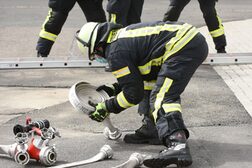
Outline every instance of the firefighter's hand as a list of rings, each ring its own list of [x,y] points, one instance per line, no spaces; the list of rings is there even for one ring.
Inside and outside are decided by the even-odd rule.
[[[109,96],[110,97],[115,95],[115,89],[113,85],[102,85],[100,86],[95,90],[100,91],[102,90],[106,92]]]
[[[109,113],[106,108],[106,106],[104,102],[96,104],[89,100],[88,103],[95,108],[95,110],[89,113],[89,117],[93,120],[97,121],[98,122],[102,122],[109,114]]]

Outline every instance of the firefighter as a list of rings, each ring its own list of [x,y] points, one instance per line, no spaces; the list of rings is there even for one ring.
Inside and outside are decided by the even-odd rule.
[[[188,166],[192,164],[192,160],[187,140],[189,136],[189,132],[184,123],[182,115],[180,95],[184,90],[196,70],[205,59],[208,53],[208,47],[204,37],[200,34],[196,28],[189,24],[185,23],[156,21],[156,22],[134,24],[124,28],[120,25],[112,23],[97,23],[93,22],[87,23],[76,34],[77,43],[81,52],[85,54],[88,49],[88,58],[102,63],[107,62],[110,66],[113,74],[116,78],[118,82],[110,86],[104,85],[98,88],[107,92],[112,97],[104,102],[96,104],[90,100],[89,104],[93,106],[95,110],[89,113],[89,117],[96,121],[101,122],[111,113],[117,114],[124,110],[140,103],[144,96],[144,88],[148,86],[143,84],[147,81],[154,83],[151,92],[149,102],[150,110],[149,112],[158,131],[158,136],[161,142],[167,147],[155,157],[149,158],[144,161],[145,166],[150,167],[164,167],[171,164],[176,164],[182,166]]]
[[[49,4],[48,5],[50,9],[40,32],[39,37],[36,48],[38,57],[47,57],[49,54],[51,49],[65,22],[67,18],[69,13],[74,6],[76,2],[78,3],[84,14],[86,18],[87,22],[93,21],[94,22],[104,22],[106,21],[106,17],[105,13],[103,9],[102,2],[104,0],[49,0]]]
[[[141,22],[141,17],[144,0],[108,0],[107,7],[107,11],[109,14],[109,20],[110,22],[122,24],[124,27],[129,25],[132,24]]]
[[[134,134],[126,134],[126,135],[124,139],[126,143],[143,144],[147,143],[148,144],[157,145],[161,144],[160,140],[158,138],[157,131],[154,125],[154,124],[150,118],[148,111],[149,111],[149,104],[150,92],[152,83],[147,83],[146,81],[145,85],[146,85],[144,93],[144,97],[143,99],[139,104],[138,109],[138,113],[142,116],[143,116],[142,122],[142,126],[140,128],[136,130]],[[109,14],[109,21],[113,23],[121,24],[124,27],[133,24],[142,22],[141,21],[141,16],[144,3],[144,0],[109,0],[107,4],[107,11]],[[105,71],[109,71],[109,67],[107,66]],[[148,135],[147,137],[145,136]]]
[[[200,4],[200,8],[203,14],[203,16],[211,36],[215,45],[215,49],[217,50],[217,53],[226,53],[225,46],[226,48],[226,38],[224,32],[224,28],[222,24],[221,18],[218,16],[215,8],[216,2],[218,0],[198,0],[199,4]],[[163,21],[177,21],[183,9],[190,1],[191,0],[170,0],[170,4],[167,11],[164,15]]]

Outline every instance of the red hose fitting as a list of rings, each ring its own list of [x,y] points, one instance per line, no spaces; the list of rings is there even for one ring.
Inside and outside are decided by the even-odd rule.
[[[33,137],[32,141],[28,147],[28,149],[27,150],[30,156],[30,158],[34,159],[38,161],[40,160],[39,155],[40,151],[41,150],[36,147],[36,145],[35,147],[33,143],[34,139]]]

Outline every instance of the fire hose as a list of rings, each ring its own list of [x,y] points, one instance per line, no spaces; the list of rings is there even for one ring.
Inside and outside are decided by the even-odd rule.
[[[87,115],[91,112],[95,110],[94,107],[93,107],[89,105],[88,101],[91,100],[96,103],[102,102],[108,99],[109,99],[109,97],[106,92],[102,90],[100,91],[96,91],[96,87],[89,84],[85,82],[78,82],[72,86],[69,92],[69,100],[70,102],[77,111],[82,112]],[[122,132],[112,124],[109,115],[103,122],[103,123],[105,127],[103,133],[106,138],[111,140],[115,140],[120,138],[122,134]]]
[[[73,167],[77,166],[84,165],[100,161],[107,159],[111,159],[113,156],[113,152],[112,148],[108,145],[104,145],[96,155],[88,159],[81,161],[74,162],[60,165],[52,167],[53,168],[66,168]]]
[[[131,168],[140,167],[143,163],[143,161],[147,158],[151,157],[150,155],[146,155],[138,153],[134,152],[136,153],[132,153],[127,161],[117,166],[111,168]]]

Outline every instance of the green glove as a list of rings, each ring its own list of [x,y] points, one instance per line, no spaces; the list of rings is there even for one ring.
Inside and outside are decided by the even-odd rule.
[[[89,113],[89,117],[93,120],[97,121],[98,122],[102,122],[109,114],[109,113],[106,108],[106,106],[104,102],[96,104],[89,100],[88,103],[95,108],[95,111]]]

